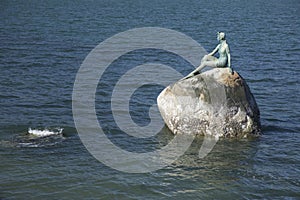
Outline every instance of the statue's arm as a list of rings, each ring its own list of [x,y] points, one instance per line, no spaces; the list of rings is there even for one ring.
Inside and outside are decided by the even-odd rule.
[[[212,56],[218,51],[218,50],[220,46],[220,44],[218,45],[217,46],[212,52],[207,55]]]
[[[231,67],[231,57],[229,47],[227,46],[226,50],[228,61],[228,67]]]

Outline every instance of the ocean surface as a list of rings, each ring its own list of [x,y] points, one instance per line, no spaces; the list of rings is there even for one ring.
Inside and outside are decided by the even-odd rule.
[[[300,4],[299,0],[241,1],[216,1],[144,0],[34,1],[2,0],[0,4],[0,182],[0,199],[208,199],[300,199],[300,78],[299,60],[300,56]],[[230,140],[226,139],[220,140],[205,158],[201,159],[197,155],[204,138],[197,137],[184,155],[167,167],[153,172],[132,174],[113,169],[96,160],[86,149],[79,137],[74,123],[72,111],[72,92],[77,72],[87,55],[101,42],[114,35],[127,30],[142,27],[161,27],[178,31],[191,37],[210,52],[217,45],[216,31],[224,31],[227,35],[227,41],[230,45],[233,68],[245,78],[255,97],[261,113],[262,135],[259,139]],[[113,85],[119,80],[112,76],[107,76],[99,82],[96,95],[96,106],[97,116],[107,136],[117,145],[124,149],[136,152],[152,151],[171,140],[173,136],[166,127],[161,130],[158,137],[139,139],[126,136],[114,123],[109,104]],[[110,70],[111,74],[122,74],[127,66],[133,66],[154,60],[171,66],[184,75],[191,71],[191,66],[176,56],[151,50],[137,51],[120,58]],[[141,126],[149,124],[149,107],[154,104],[157,96],[163,87],[147,85],[135,91],[129,106],[133,121]]]

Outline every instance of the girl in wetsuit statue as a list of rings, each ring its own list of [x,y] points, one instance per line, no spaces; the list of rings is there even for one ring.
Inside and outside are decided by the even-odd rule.
[[[218,32],[217,34],[217,38],[219,42],[219,43],[215,49],[210,53],[202,58],[200,66],[190,73],[186,78],[189,78],[199,73],[203,68],[207,66],[215,68],[218,67],[224,68],[225,67],[229,67],[231,74],[232,72],[231,65],[230,60],[231,62],[229,47],[225,39],[225,33],[223,32]],[[213,56],[218,50],[219,56],[219,58],[217,58]]]

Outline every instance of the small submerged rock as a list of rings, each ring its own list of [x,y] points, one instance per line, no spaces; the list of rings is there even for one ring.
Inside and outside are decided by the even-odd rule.
[[[28,133],[34,136],[41,137],[43,137],[53,135],[58,135],[62,134],[63,128],[58,128],[51,130],[47,129],[41,130],[37,129],[33,129],[29,128],[28,131]]]
[[[65,139],[62,133],[63,129],[64,128],[46,129],[33,129],[29,128],[27,133],[25,134],[21,134],[14,137],[13,142],[14,146],[21,147],[41,147],[52,146],[62,142]]]
[[[215,68],[185,80],[180,80],[164,89],[157,98],[158,107],[165,123],[174,134],[190,134],[211,135],[217,137],[246,137],[252,135],[259,135],[261,131],[260,122],[260,115],[258,107],[254,98],[245,80],[235,71],[232,75],[228,68]]]

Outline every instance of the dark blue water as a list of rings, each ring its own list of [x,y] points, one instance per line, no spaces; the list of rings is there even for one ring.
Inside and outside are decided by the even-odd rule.
[[[175,199],[300,199],[300,109],[299,96],[300,22],[300,2],[296,0],[246,1],[165,1],[138,1],[99,1],[0,1],[0,110],[0,153],[1,157],[0,172],[0,198],[9,199]],[[260,108],[263,134],[258,140],[228,141],[224,140],[219,141],[210,154],[202,160],[197,157],[203,138],[197,138],[185,155],[166,168],[148,174],[128,174],[114,170],[95,160],[84,147],[77,134],[72,115],[72,92],[76,74],[83,60],[96,45],[117,33],[133,28],[151,26],[162,27],[179,31],[193,38],[210,52],[217,43],[215,36],[217,31],[225,31],[231,48],[232,65],[246,80]],[[155,86],[154,89],[142,88],[134,94],[130,108],[135,122],[142,125],[149,123],[147,111],[161,88]],[[156,137],[136,146],[127,139],[121,140],[123,135],[114,129],[109,129],[115,125],[108,119],[106,123],[107,134],[121,146],[140,152],[145,148],[152,148],[158,142]],[[123,59],[122,64],[126,65],[144,57],[157,56],[159,60],[171,64],[182,63],[181,73],[186,74],[191,70],[183,62],[156,52],[148,52],[144,54],[135,54]],[[53,130],[59,128],[64,128],[62,134],[45,137],[33,137],[27,134],[29,128]],[[173,136],[167,129],[163,129],[160,134],[163,145]],[[110,85],[113,80],[105,79],[104,85]]]

